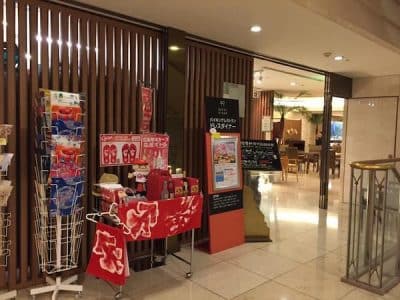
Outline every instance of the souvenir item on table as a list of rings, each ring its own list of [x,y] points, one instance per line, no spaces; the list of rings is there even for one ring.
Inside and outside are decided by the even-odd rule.
[[[184,184],[183,179],[179,178],[173,178],[172,181],[174,188],[174,193],[175,197],[180,197],[184,196]]]
[[[188,183],[189,191],[189,195],[196,195],[200,194],[199,181],[199,179],[190,177],[187,177],[186,179]]]
[[[134,178],[135,182],[135,193],[142,197],[147,196],[147,191],[148,189],[146,187],[147,177],[149,173],[149,167],[147,162],[143,160],[137,159],[133,161],[135,162],[132,166],[133,172],[129,173],[127,177],[131,179]]]
[[[147,183],[148,187],[146,196],[148,200],[160,200],[164,185],[165,182],[166,184],[166,189],[168,189],[168,184],[171,180],[171,176],[168,170],[153,169],[149,173],[147,177]]]
[[[86,272],[92,275],[117,285],[124,285],[127,277],[129,276],[129,268],[125,238],[123,231],[119,227],[114,227],[98,222],[96,228],[94,244],[92,252]]]

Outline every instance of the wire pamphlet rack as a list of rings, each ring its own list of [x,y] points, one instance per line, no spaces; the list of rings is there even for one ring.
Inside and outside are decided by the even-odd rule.
[[[1,124],[0,127],[0,267],[7,268],[8,262],[8,258],[10,254],[10,242],[8,238],[8,229],[11,223],[11,214],[7,210],[8,200],[11,194],[13,187],[11,181],[2,179],[7,176],[8,166],[10,165],[13,154],[9,153],[2,153],[1,146],[5,146],[7,143],[7,138],[11,133],[12,129],[12,125]],[[17,292],[13,290],[0,295],[0,300],[16,298]]]
[[[55,91],[42,90],[34,108],[36,117],[35,172],[35,238],[40,269],[46,276],[47,286],[36,288],[30,291],[32,296],[45,293],[52,292],[52,300],[56,299],[59,291],[67,291],[81,293],[83,289],[83,285],[71,284],[78,280],[77,274],[62,281],[61,273],[78,267],[84,220],[84,209],[81,205],[85,190],[85,172],[83,148],[84,144],[83,119],[83,101],[80,95]]]

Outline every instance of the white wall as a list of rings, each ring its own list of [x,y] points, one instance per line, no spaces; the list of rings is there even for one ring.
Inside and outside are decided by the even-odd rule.
[[[346,101],[345,110],[345,127],[344,152],[343,201],[348,202],[350,186],[350,169],[349,164],[354,161],[386,158],[390,155],[394,155],[400,158],[400,123],[398,109],[400,107],[398,97],[400,94],[400,75],[393,76],[353,79],[353,98]]]

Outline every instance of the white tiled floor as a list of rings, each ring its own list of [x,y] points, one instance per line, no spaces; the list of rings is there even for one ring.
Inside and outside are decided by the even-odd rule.
[[[272,243],[257,243],[247,244],[213,255],[198,251],[195,252],[193,277],[189,280],[183,277],[186,271],[186,265],[173,257],[169,258],[166,266],[151,270],[132,274],[124,290],[124,299],[167,300],[207,300],[230,299],[241,300],[274,299],[278,300],[341,299],[371,300],[380,299],[393,300],[400,299],[400,285],[383,297],[372,294],[341,282],[340,279],[344,272],[346,252],[347,216],[347,205],[340,203],[339,186],[339,179],[333,180],[328,211],[318,210],[318,196],[319,182],[316,176],[301,176],[298,184],[292,176],[286,184],[273,184],[272,191],[263,195],[261,205],[262,211],[266,214],[271,230]],[[86,276],[84,280],[84,288],[83,299],[113,299],[114,289],[102,281]],[[188,249],[182,249],[180,255],[188,257]],[[18,299],[28,298],[27,293],[21,292]],[[69,293],[59,299],[75,299]],[[44,296],[37,299],[50,299]]]

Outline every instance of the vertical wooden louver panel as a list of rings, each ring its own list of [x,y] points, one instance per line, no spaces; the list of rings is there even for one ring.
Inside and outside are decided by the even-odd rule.
[[[137,58],[137,35],[135,32],[131,32],[130,35],[130,88],[131,86],[130,93],[130,98],[129,105],[130,109],[129,120],[129,132],[137,132]]]
[[[16,90],[16,74],[15,70],[16,64],[16,59],[15,20],[15,1],[7,0],[6,5],[7,27],[7,82],[7,110],[6,123],[14,125],[13,133],[9,136],[7,150],[12,153],[17,153],[17,147],[19,144],[19,139],[17,139],[18,129],[16,121],[17,121]],[[8,259],[8,278],[10,288],[15,288],[17,283],[17,239],[18,225],[16,221],[18,217],[17,210],[17,189],[13,189],[12,193],[8,200],[8,209],[11,214],[11,224],[8,231],[10,243],[10,251],[12,253]],[[8,176],[15,185],[19,187],[19,175],[17,171],[19,164],[18,155],[9,168]]]
[[[125,29],[121,31],[122,39],[122,69],[119,73],[122,78],[118,80],[121,82],[120,93],[120,109],[119,107],[120,113],[119,119],[120,125],[120,132],[129,133],[129,88],[130,81],[129,76],[128,64],[129,42],[129,33]],[[121,173],[121,177],[124,178],[124,182],[128,185],[128,168],[122,168]]]
[[[121,124],[122,110],[121,87],[122,87],[121,80],[122,75],[121,70],[121,29],[115,27],[115,34],[114,44],[115,52],[114,54],[115,58],[115,65],[114,69],[115,77],[114,90],[115,88],[114,95],[114,104],[115,102],[114,111],[114,130],[117,132],[121,132]]]
[[[113,123],[114,113],[114,54],[114,29],[112,25],[108,23],[107,29],[106,48],[107,46],[106,58],[107,68],[107,72],[106,76],[107,80],[107,91],[106,96],[107,94],[106,103],[107,103],[106,108],[107,108],[106,127],[107,133],[113,133],[114,129]]]
[[[130,133],[129,126],[129,115],[130,113],[128,109],[129,107],[129,89],[130,85],[129,68],[129,33],[127,30],[123,30],[122,37],[122,55],[123,59],[122,68],[122,79],[123,77],[122,84],[122,109],[121,107],[122,113],[121,119],[122,127],[122,132],[126,133]],[[125,172],[124,175],[128,175]]]
[[[98,107],[97,114],[98,134],[105,133],[106,131],[106,111],[107,107],[106,102],[106,74],[105,76],[106,68],[106,29],[105,24],[101,22],[97,24],[98,28],[98,84],[97,88],[98,94]]]
[[[5,94],[4,96],[5,90],[4,65],[2,62],[0,65],[0,107],[3,108],[5,107]],[[5,109],[0,109],[0,123],[4,123],[5,121],[5,116],[6,114]],[[4,17],[5,11],[3,11],[3,5],[0,5],[0,16],[1,20],[4,20]],[[5,26],[0,26],[1,27],[0,32],[0,36],[3,40]],[[4,52],[3,47],[0,47],[0,57],[3,58],[4,56]],[[4,276],[4,271],[0,270],[0,283],[1,285],[3,274]]]
[[[85,164],[87,168],[87,174],[88,182],[96,182],[96,176],[93,177],[93,163],[91,160],[91,155],[96,156],[93,149],[86,147],[91,144],[92,138],[90,129],[93,123],[96,129],[96,115],[89,114],[90,105],[95,104],[90,102],[89,95],[89,66],[87,50],[88,44],[88,20],[82,17],[79,21],[79,38],[77,42],[78,55],[80,56],[79,72],[78,81],[80,81],[78,91],[84,94],[86,98],[85,105],[85,112],[87,116],[85,119],[85,125],[87,136],[87,143],[85,146],[87,150],[87,155],[85,158]],[[81,266],[84,270],[86,267],[88,255],[87,246],[84,242],[81,252]],[[86,214],[88,210],[88,204],[89,202],[87,196],[81,201],[84,208],[84,213]],[[87,237],[87,226],[84,226],[83,231],[84,236]],[[86,193],[91,194],[91,186],[87,186]]]
[[[61,45],[60,47],[61,55],[62,67],[61,65],[62,83],[62,90],[64,91],[68,91],[70,90],[69,83],[70,85],[70,80],[69,75],[70,77],[69,66],[69,51],[68,47],[69,39],[69,15],[67,11],[62,11],[61,14],[61,37],[60,41]]]
[[[51,88],[54,90],[59,90],[60,79],[59,78],[59,41],[61,40],[59,32],[60,24],[60,13],[58,9],[51,10],[51,36],[52,40],[51,49]]]
[[[6,122],[5,118],[6,114],[6,109],[5,103],[6,105],[5,97],[4,92],[5,94],[5,89],[6,81],[4,77],[4,63],[0,63],[0,124],[2,124]],[[0,288],[8,287],[7,286],[7,282],[5,278],[5,270],[4,268],[0,268]],[[5,13],[3,10],[3,5],[0,5],[0,16],[1,20],[5,20],[3,14]],[[4,32],[5,26],[0,26],[0,37],[3,38],[4,36]],[[3,47],[0,47],[0,57],[3,58],[4,54]]]
[[[122,87],[121,80],[121,29],[116,27],[114,34],[115,35],[114,42],[114,51],[115,63],[114,72],[115,76],[114,89],[114,132],[121,132],[121,127],[122,129],[121,122],[122,112],[121,107],[122,109],[121,101],[122,103],[121,94],[122,96],[121,89],[121,85]],[[127,185],[127,177],[122,176],[121,168],[116,168],[116,174],[120,179],[121,184],[125,186]]]
[[[71,13],[70,18],[70,23],[69,36],[70,36],[68,48],[69,48],[69,52],[71,56],[70,59],[71,62],[70,67],[70,80],[71,86],[70,91],[74,93],[75,93],[79,92],[79,88],[78,67],[78,19],[76,15]]]
[[[38,44],[35,37],[38,35],[38,9],[36,3],[29,4],[29,19],[30,39],[29,37],[31,59],[30,60],[30,90],[28,103],[30,103],[29,107],[31,108],[38,95],[39,84],[38,75]],[[35,205],[33,197],[30,203],[30,224],[29,231],[31,244],[30,261],[31,278],[33,283],[37,283],[39,280],[39,270],[36,247],[36,243],[34,242],[35,224],[35,216],[34,211]],[[32,126],[30,132],[31,137],[30,142],[30,153],[34,153],[34,129]],[[33,196],[34,189],[32,179],[33,181],[33,165],[31,162],[30,167],[31,192]],[[30,113],[30,125],[34,124],[33,115]],[[29,154],[29,159],[33,158]]]
[[[29,121],[30,102],[28,99],[28,84],[27,61],[25,57],[27,54],[27,5],[22,0],[18,4],[18,13],[19,27],[24,30],[19,30],[18,39],[19,74],[19,87],[18,108],[19,132],[18,130],[19,146],[20,149],[29,149],[29,140],[30,136],[29,131],[30,126]],[[20,250],[19,259],[21,282],[26,282],[28,278],[28,265],[29,261],[28,256],[30,235],[28,230],[29,214],[28,215],[30,190],[30,182],[29,171],[18,174],[20,178],[17,199],[19,199],[19,222],[20,226],[19,241],[18,240]],[[29,165],[30,161],[23,151],[18,151],[19,170],[24,169]]]
[[[97,42],[97,38],[99,38],[97,30],[97,22],[90,19],[89,28],[88,50],[89,54],[89,79],[88,102],[88,130],[87,128],[88,136],[88,168],[89,172],[88,177],[89,178],[88,182],[97,182],[99,177],[98,174],[98,166],[99,148],[91,146],[97,144],[98,138],[98,123],[101,116],[99,112],[101,111],[100,107],[104,106],[104,102],[101,102],[102,98],[100,96],[100,85],[98,91],[97,87],[97,83],[100,82],[100,72],[97,73],[97,65],[99,65],[99,71],[100,69],[100,59],[98,64],[95,57],[98,52],[101,57]],[[92,197],[88,197],[87,211],[94,211],[94,202]],[[94,224],[88,224],[88,237],[94,236],[95,228]],[[88,185],[88,195],[91,195],[93,187],[92,185]],[[90,241],[88,239],[87,247],[91,247]],[[97,81],[97,74],[99,77],[99,81]],[[104,79],[104,73],[102,78]],[[89,255],[90,251],[88,251]],[[104,65],[104,58],[103,63]]]
[[[36,37],[36,38],[40,44],[41,54],[40,64],[41,82],[41,87],[45,88],[49,88],[49,51],[48,44],[49,46],[48,39],[49,39],[48,34],[49,30],[48,29],[48,10],[44,7],[40,7],[40,33]]]

